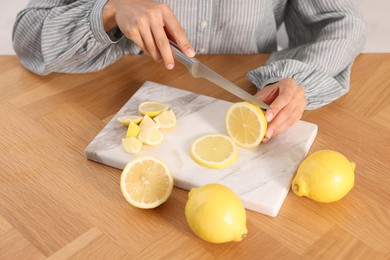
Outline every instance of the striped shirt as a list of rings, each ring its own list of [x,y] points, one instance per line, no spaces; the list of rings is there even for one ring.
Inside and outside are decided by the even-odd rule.
[[[332,102],[349,91],[350,72],[353,61],[363,46],[366,30],[362,15],[355,0],[227,0],[168,0],[160,2],[166,2],[171,8],[184,29],[188,38],[198,54],[244,54],[273,53],[267,63],[247,73],[248,79],[260,89],[283,78],[294,78],[305,91],[305,96],[308,102],[306,109],[317,108]],[[13,33],[14,48],[23,66],[38,75],[46,75],[52,72],[77,73],[96,71],[107,67],[125,55],[142,53],[136,45],[121,34],[117,28],[105,33],[102,21],[102,12],[107,0],[31,0],[25,9],[18,14]],[[277,51],[276,32],[284,21],[290,44],[288,48]]]

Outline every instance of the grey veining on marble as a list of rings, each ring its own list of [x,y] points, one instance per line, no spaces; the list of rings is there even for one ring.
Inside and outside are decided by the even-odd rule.
[[[143,86],[138,90],[86,148],[86,155],[88,159],[121,169],[131,160],[139,156],[152,155],[164,160],[171,169],[175,182],[175,186],[188,190],[211,182],[224,184],[237,193],[246,208],[271,216],[276,216],[280,209],[290,188],[291,181],[299,164],[305,157],[317,134],[317,125],[300,120],[282,134],[265,144],[260,144],[257,148],[251,149],[239,148],[237,161],[231,166],[221,169],[208,169],[197,164],[191,159],[189,151],[192,141],[201,136],[214,133],[227,134],[224,120],[226,112],[231,103],[225,101],[162,85],[152,82],[145,82]],[[159,146],[148,146],[144,145],[140,153],[136,155],[127,154],[122,147],[121,140],[126,134],[127,129],[116,120],[120,115],[138,115],[138,104],[145,101],[157,101],[165,103],[170,106],[177,116],[177,124],[175,128],[163,130],[164,139]]]

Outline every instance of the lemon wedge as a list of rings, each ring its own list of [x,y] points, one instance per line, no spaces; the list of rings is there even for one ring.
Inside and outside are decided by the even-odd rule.
[[[142,126],[138,135],[138,138],[142,143],[153,146],[161,143],[163,139],[163,135],[156,125],[153,125],[149,126]]]
[[[225,123],[228,134],[239,146],[246,148],[253,148],[259,145],[263,139],[266,132],[267,126],[267,122],[264,114],[262,110],[258,107],[247,102],[238,102],[231,105],[227,112],[225,119]]]
[[[140,131],[140,126],[139,126],[136,124],[132,122],[130,122],[128,128],[126,135],[126,138],[135,137],[137,137]]]
[[[127,115],[119,117],[116,119],[122,124],[126,126],[127,126],[132,122],[136,124],[140,123],[143,118],[142,116],[130,115]]]
[[[165,202],[171,194],[174,181],[170,169],[164,162],[157,158],[150,156],[143,157],[139,157],[129,162],[125,167],[121,175],[120,185],[122,193],[126,200],[132,205],[139,208],[154,208]]]
[[[171,109],[165,111],[153,118],[153,119],[159,127],[159,128],[163,129],[175,127],[176,125],[176,117],[174,113]]]
[[[143,144],[142,143],[140,140],[135,137],[132,137],[128,138],[123,138],[122,140],[122,144],[126,152],[133,154],[136,154],[140,152]]]
[[[225,135],[217,134],[203,136],[197,139],[192,143],[190,153],[192,158],[199,164],[206,167],[211,168],[221,168],[226,167],[232,164],[237,158],[237,147],[231,138]]]
[[[143,119],[142,120],[139,124],[140,127],[147,126],[158,126],[154,120],[149,116],[148,115],[144,115]]]
[[[152,118],[158,115],[167,110],[168,110],[169,107],[166,105],[160,102],[150,101],[145,101],[147,102],[142,102],[138,107],[139,112],[144,115],[147,115]]]

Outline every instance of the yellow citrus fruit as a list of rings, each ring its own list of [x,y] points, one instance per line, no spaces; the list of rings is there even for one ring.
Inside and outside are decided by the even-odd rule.
[[[139,126],[136,124],[132,122],[130,122],[128,128],[126,135],[126,138],[135,137],[137,137],[140,131],[140,126]]]
[[[149,126],[145,126],[141,127],[140,131],[138,135],[138,138],[142,143],[153,146],[153,145],[157,145],[161,143],[163,139],[163,135],[156,125],[153,125]]]
[[[146,115],[144,115],[144,116],[140,123],[139,124],[140,127],[147,126],[153,126],[153,125],[157,126],[156,122],[153,119],[152,120],[150,116]]]
[[[262,110],[258,107],[254,105],[247,102],[238,102],[231,105],[227,112],[225,119],[226,128],[229,136],[236,142],[239,146],[247,148],[252,148],[258,146],[263,139],[266,132],[267,126],[267,122],[264,114]]]
[[[218,134],[209,135],[203,136],[197,139],[192,143],[190,153],[191,157],[199,164],[206,167],[211,168],[222,168],[231,165],[237,158],[237,154],[238,154],[236,145],[231,138],[225,135]]]
[[[333,202],[341,199],[353,188],[355,176],[354,172],[355,168],[355,163],[351,162],[342,154],[338,152],[330,150],[320,150],[310,155],[305,159],[302,162],[298,168],[297,173],[292,182],[292,191],[299,196],[304,196],[319,202]]]
[[[168,110],[169,107],[161,102],[147,101],[148,102],[143,102],[140,104],[139,105],[138,109],[141,114],[150,116],[152,118],[158,115],[164,111]]]
[[[176,125],[176,117],[174,113],[171,109],[169,109],[154,117],[153,119],[159,127],[159,128],[163,129],[175,127]]]
[[[120,183],[122,194],[129,203],[138,208],[154,208],[165,202],[169,197],[172,191],[174,181],[172,175],[168,166],[161,160],[151,156],[144,157],[139,157],[129,162],[125,167],[122,173]]]
[[[248,232],[246,224],[246,212],[239,198],[232,190],[225,186],[220,184],[208,184],[198,188],[194,188],[190,190],[185,208],[185,214],[187,222],[193,232],[203,240],[214,243],[221,243],[233,241],[240,241],[246,236]]]
[[[122,124],[126,126],[127,126],[132,122],[136,124],[140,123],[143,118],[142,116],[130,115],[127,115],[119,117],[116,119]]]
[[[126,152],[133,154],[136,154],[140,152],[142,147],[142,142],[138,139],[135,137],[132,137],[128,138],[123,138],[122,140],[122,144]]]

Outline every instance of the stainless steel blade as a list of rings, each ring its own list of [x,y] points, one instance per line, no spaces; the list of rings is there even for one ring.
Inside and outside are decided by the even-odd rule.
[[[240,98],[263,109],[271,109],[271,107],[256,98],[241,88],[217,73],[205,65],[195,58],[190,58],[183,54],[176,44],[170,41],[171,46],[175,59],[181,63],[186,66],[192,76],[196,78],[202,77]]]

